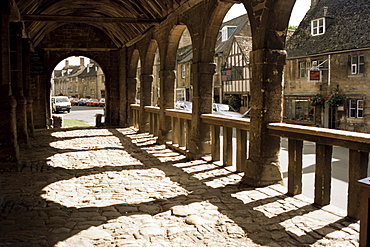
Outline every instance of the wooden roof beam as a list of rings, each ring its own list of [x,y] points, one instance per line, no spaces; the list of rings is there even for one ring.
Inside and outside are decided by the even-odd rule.
[[[136,18],[116,17],[95,17],[73,16],[68,16],[48,15],[21,15],[21,20],[24,21],[29,21],[52,22],[56,22],[79,23],[92,23],[90,22],[97,23],[137,23],[157,25],[161,22],[161,20],[155,19]]]

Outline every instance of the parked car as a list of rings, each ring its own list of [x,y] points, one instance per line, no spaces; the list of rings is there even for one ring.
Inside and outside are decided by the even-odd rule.
[[[99,106],[99,102],[100,103],[98,99],[90,99],[86,101],[86,105],[89,106]]]
[[[85,98],[80,98],[77,105],[80,106],[85,106],[86,104],[87,99]]]
[[[228,105],[227,104],[213,103],[213,113],[215,114],[227,116],[240,118],[244,115],[238,112],[237,112]]]
[[[105,98],[101,98],[99,102],[99,106],[102,107],[106,106],[105,105]]]
[[[69,113],[71,109],[71,104],[69,98],[66,96],[53,96],[51,99],[52,111],[53,113],[57,113],[62,111],[66,111]]]
[[[213,113],[215,114],[233,117],[240,118],[244,118],[249,117],[249,110],[242,114],[238,112],[237,112],[230,106],[226,104],[213,103]],[[192,102],[186,101],[176,101],[175,104],[175,109],[188,111],[192,111]]]
[[[71,106],[75,106],[79,104],[78,103],[79,100],[75,98],[71,98],[70,100]]]
[[[175,104],[175,109],[188,111],[192,111],[192,102],[188,101],[176,101]]]

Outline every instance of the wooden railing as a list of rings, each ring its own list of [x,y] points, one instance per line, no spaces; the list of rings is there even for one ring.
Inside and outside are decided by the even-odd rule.
[[[131,110],[130,112],[131,124],[133,127],[139,129],[139,119],[140,105],[136,104],[131,104],[130,106]]]
[[[370,145],[370,134],[322,128],[280,123],[273,123],[268,125],[269,134],[288,138],[288,194],[295,195],[302,193],[302,157],[303,141],[310,141],[316,143],[315,185],[314,202],[321,206],[330,204],[331,181],[332,173],[332,167],[331,163],[333,146],[338,146],[350,149],[349,150],[348,190],[348,198],[347,215],[353,218],[359,219],[359,204],[360,188],[357,181],[367,176],[367,172],[369,159]]]
[[[331,163],[333,146],[339,146],[349,149],[349,167],[348,198],[347,215],[355,219],[359,219],[359,204],[360,188],[357,181],[367,176],[370,147],[370,134],[313,127],[281,123],[270,123],[268,127],[269,134],[288,138],[288,194],[293,195],[302,194],[302,185],[303,141],[310,141],[316,143],[315,188],[315,194],[314,203],[321,206],[330,204],[330,200],[332,169]],[[213,161],[218,161],[222,158],[221,165],[228,166],[234,166],[236,171],[245,171],[243,168],[247,159],[248,145],[248,132],[250,128],[250,123],[249,119],[239,118],[234,118],[212,114],[203,114],[201,118],[203,122],[210,125],[211,133],[211,157]],[[186,152],[189,141],[189,134],[191,126],[191,112],[171,109],[167,109],[164,113],[172,119],[172,139],[170,144],[178,149],[179,151]],[[146,109],[151,115],[150,120],[151,132],[155,133],[158,129],[159,110],[152,107],[146,107]],[[232,153],[236,153],[235,164],[232,161]],[[137,112],[138,108],[132,105],[133,112]],[[237,145],[232,145],[233,137]],[[135,118],[136,124],[138,123],[138,118]],[[132,116],[139,116],[136,113]]]

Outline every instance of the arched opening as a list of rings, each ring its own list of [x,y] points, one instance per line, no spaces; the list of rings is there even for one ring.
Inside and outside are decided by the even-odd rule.
[[[191,102],[193,93],[193,85],[191,73],[191,67],[193,60],[193,48],[191,36],[188,29],[186,27],[182,32],[181,37],[179,41],[176,56],[176,72],[175,95],[175,107],[181,109],[188,110],[192,110],[186,102]]]
[[[55,116],[63,117],[63,127],[84,126],[95,126],[95,114],[104,114],[106,92],[105,85],[105,75],[102,69],[97,62],[87,57],[79,56],[71,56],[59,62],[53,71],[51,78],[51,113]]]
[[[136,82],[136,88],[135,103],[140,104],[141,92],[140,82],[141,68],[141,60],[142,59],[138,58],[136,69],[136,72],[135,77],[137,81]]]
[[[157,46],[155,53],[153,67],[153,74],[152,93],[152,106],[159,106],[160,90],[160,82],[161,78],[160,77],[160,66],[161,62],[160,58],[159,49]]]

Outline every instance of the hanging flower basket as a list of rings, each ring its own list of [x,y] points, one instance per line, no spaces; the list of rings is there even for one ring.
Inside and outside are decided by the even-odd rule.
[[[336,107],[342,104],[343,98],[344,97],[338,94],[339,93],[335,93],[331,95],[327,100],[327,104],[332,107]]]
[[[310,101],[312,106],[323,105],[325,104],[325,98],[320,94],[316,94],[315,96],[307,100]]]

